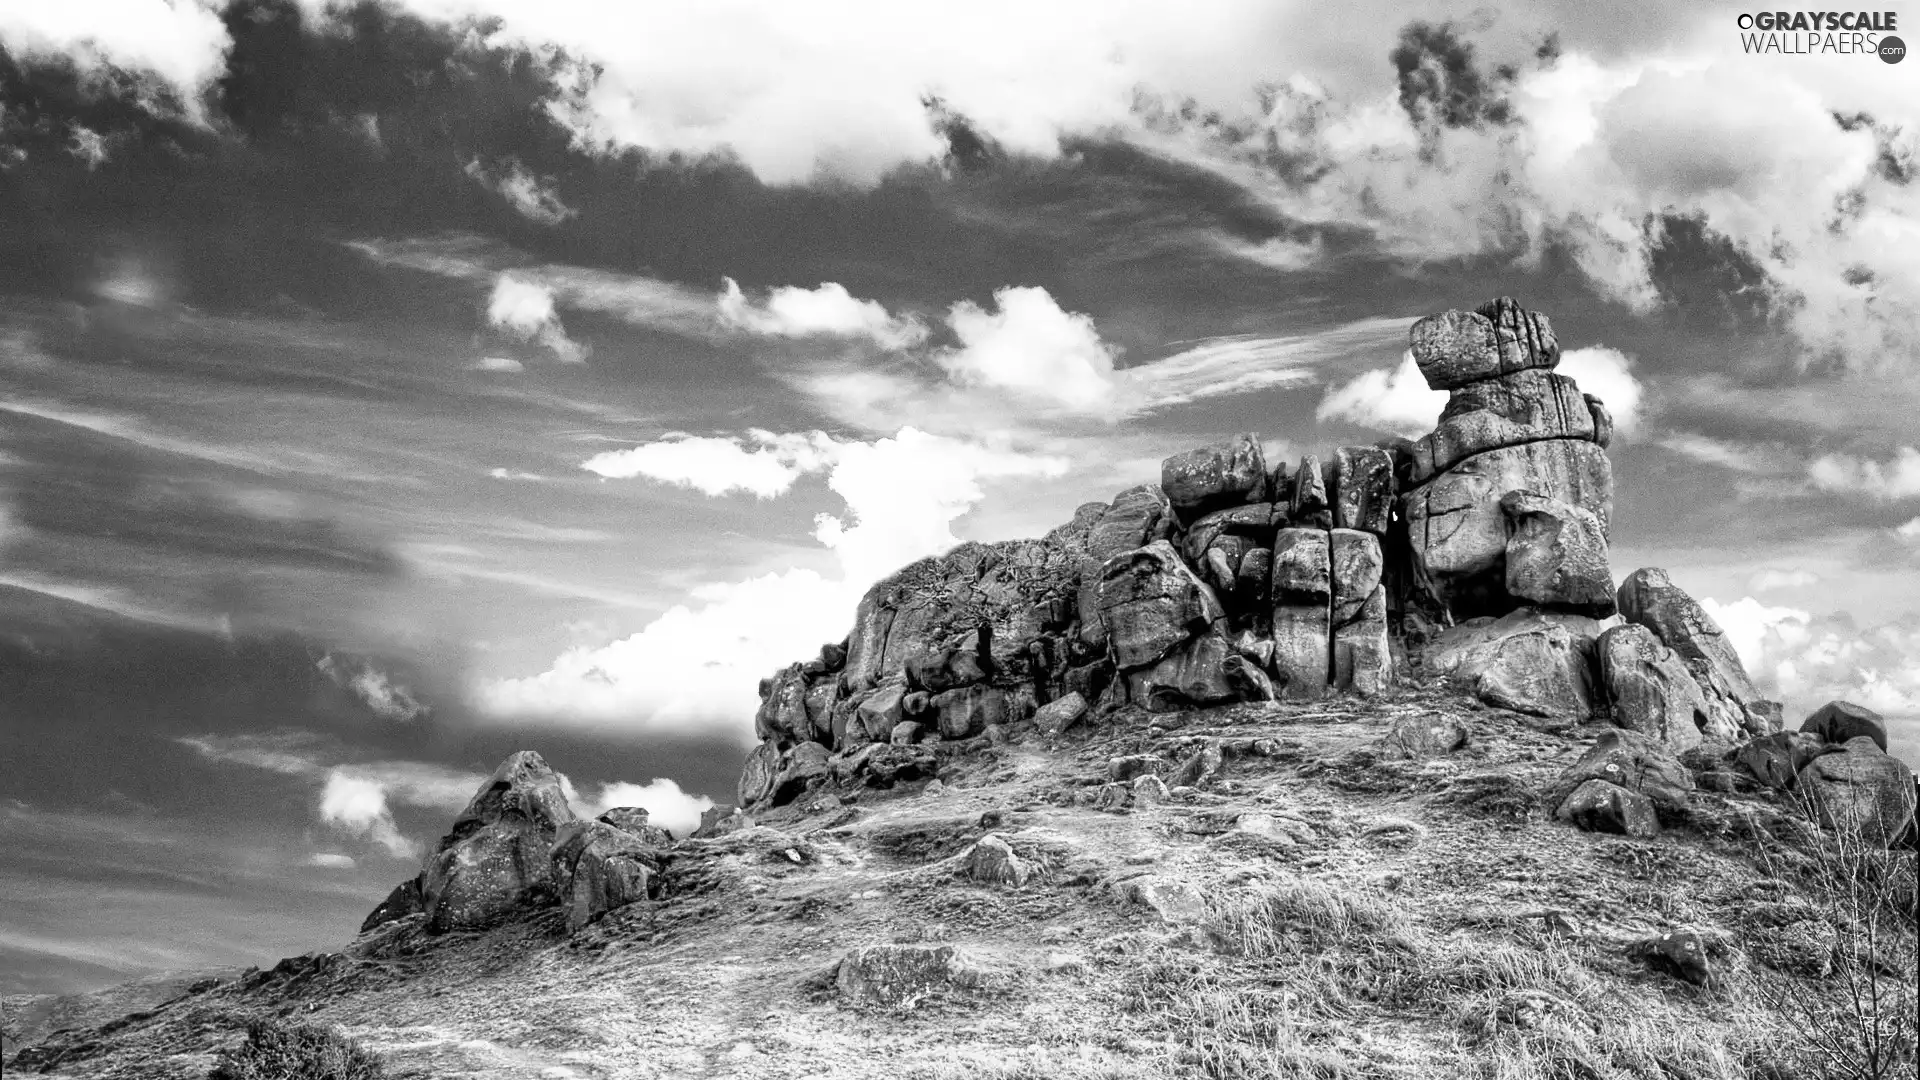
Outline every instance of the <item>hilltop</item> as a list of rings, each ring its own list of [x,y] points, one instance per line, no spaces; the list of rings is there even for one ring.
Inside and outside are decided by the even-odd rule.
[[[9,1069],[72,1077],[206,1077],[258,1019],[338,1027],[379,1058],[390,1077],[1782,1077],[1815,1075],[1797,1055],[1861,1020],[1861,991],[1887,1060],[1913,1071],[1915,782],[1871,711],[1836,701],[1789,732],[1704,609],[1653,567],[1615,579],[1607,557],[1613,494],[1606,406],[1554,371],[1559,353],[1547,317],[1505,299],[1419,321],[1410,340],[1423,374],[1451,400],[1429,436],[1269,463],[1255,434],[1168,457],[1160,481],[1087,506],[1042,539],[963,547],[907,567],[868,591],[849,636],[767,678],[737,801],[677,838],[628,808],[581,820],[537,752],[507,758],[412,877],[375,906],[354,943],[257,969],[90,1001],[8,1003]]]

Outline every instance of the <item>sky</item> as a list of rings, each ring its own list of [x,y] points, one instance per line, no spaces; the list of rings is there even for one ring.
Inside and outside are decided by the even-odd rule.
[[[858,594],[896,566],[961,542],[1037,535],[1157,472],[1164,455],[1244,430],[1287,458],[1429,429],[1442,405],[1405,358],[1406,328],[1419,316],[1508,294],[1552,316],[1570,373],[1616,416],[1613,570],[1660,565],[1707,606],[1791,721],[1840,696],[1889,716],[1898,754],[1920,764],[1920,62],[1890,64],[1845,38],[1750,55],[1733,6],[1352,4],[1082,2],[586,4],[577,0],[397,0],[387,3],[0,0],[0,920],[0,992],[81,990],[160,969],[256,963],[344,942],[509,751],[536,748],[570,780],[577,808],[642,804],[672,828],[732,795],[762,676],[845,635]]]

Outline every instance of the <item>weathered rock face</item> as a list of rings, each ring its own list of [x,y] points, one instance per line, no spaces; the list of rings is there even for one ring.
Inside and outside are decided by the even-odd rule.
[[[1097,603],[1109,637],[1109,647],[1115,664],[1124,670],[1153,664],[1225,615],[1215,594],[1184,562],[1169,543],[1158,541],[1109,561],[1102,569]]]
[[[904,1008],[934,992],[977,985],[981,968],[956,946],[945,944],[884,944],[855,949],[841,960],[836,975],[836,988],[842,999],[849,1001]]]
[[[1205,447],[1168,457],[1162,464],[1161,488],[1181,521],[1190,522],[1209,512],[1241,504],[1267,501],[1267,468],[1258,437],[1252,434],[1240,434],[1223,446]]]
[[[1684,660],[1713,708],[1725,712],[1725,719],[1715,718],[1714,727],[1727,723],[1759,736],[1780,729],[1780,706],[1761,697],[1721,628],[1704,609],[1657,568],[1645,568],[1635,571],[1621,584],[1617,599],[1620,614],[1630,622],[1646,626]]]
[[[1660,829],[1653,803],[1647,796],[1604,780],[1592,779],[1584,782],[1569,795],[1556,811],[1556,816],[1588,831],[1613,833],[1642,838],[1658,835]]]
[[[1845,743],[1841,752],[1817,756],[1799,773],[1797,786],[1825,825],[1853,833],[1868,843],[1886,845],[1903,835],[1915,817],[1916,792],[1914,773],[1903,762],[1883,752],[1870,736],[1859,736]]]
[[[559,828],[550,854],[557,890],[567,913],[569,929],[577,930],[613,910],[648,899],[663,863],[664,851],[644,837],[601,820],[571,822]]]
[[[1475,619],[1440,633],[1424,650],[1421,663],[1428,670],[1446,676],[1457,685],[1496,705],[1537,716],[1583,718],[1591,713],[1594,697],[1591,673],[1597,624],[1587,617],[1522,609],[1499,619]]]
[[[557,892],[549,854],[558,830],[576,819],[561,790],[560,780],[537,753],[523,751],[508,757],[482,787],[426,862],[419,879],[428,928],[436,932],[489,926],[521,910],[551,903]]]
[[[1594,442],[1560,439],[1509,446],[1474,455],[1401,498],[1414,560],[1416,583],[1432,600],[1458,616],[1503,613],[1517,605],[1506,589],[1505,561],[1510,533],[1509,519],[1500,502],[1507,493],[1518,491],[1551,498],[1592,513],[1604,536],[1611,513],[1613,475],[1605,452]]]
[[[1559,808],[1586,783],[1598,780],[1646,797],[1659,813],[1679,815],[1685,811],[1689,794],[1695,787],[1691,774],[1664,742],[1632,731],[1614,730],[1604,734],[1550,786],[1546,794],[1548,804]]]
[[[1733,763],[1760,783],[1776,790],[1785,791],[1794,787],[1800,772],[1814,759],[1831,750],[1819,737],[1802,732],[1783,732],[1755,737],[1739,747],[1734,756]]]
[[[1614,725],[1660,739],[1678,753],[1700,744],[1707,733],[1722,739],[1736,739],[1739,733],[1720,724],[1686,664],[1648,629],[1633,623],[1608,629],[1598,640],[1597,649],[1601,687],[1611,705]]]
[[[1279,678],[1275,689],[1283,699],[1317,698],[1327,689],[1331,663],[1332,572],[1329,533],[1317,529],[1290,528],[1281,530],[1276,539],[1270,593],[1273,602],[1272,633],[1275,648],[1274,667]]]
[[[1515,490],[1501,497],[1501,507],[1511,527],[1505,554],[1505,585],[1508,596],[1550,609],[1570,611],[1601,618],[1615,614],[1616,600],[1607,558],[1608,545],[1605,529],[1593,513],[1581,507]]]
[[[1872,710],[1849,702],[1837,700],[1828,703],[1812,714],[1802,724],[1800,731],[1815,736],[1825,743],[1844,744],[1855,738],[1864,737],[1871,739],[1882,752],[1888,749],[1887,733],[1884,719]]]

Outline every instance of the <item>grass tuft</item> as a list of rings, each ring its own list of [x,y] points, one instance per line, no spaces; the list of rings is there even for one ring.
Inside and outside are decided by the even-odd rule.
[[[258,1019],[248,1024],[246,1039],[239,1047],[225,1055],[210,1076],[210,1080],[381,1080],[385,1076],[380,1060],[335,1029]]]

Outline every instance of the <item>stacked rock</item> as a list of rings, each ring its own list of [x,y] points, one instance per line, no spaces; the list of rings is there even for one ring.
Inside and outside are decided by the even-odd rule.
[[[1607,570],[1607,539],[1612,507],[1612,474],[1605,451],[1613,422],[1599,399],[1581,393],[1572,379],[1554,372],[1561,353],[1547,317],[1502,297],[1471,312],[1451,311],[1419,320],[1409,333],[1413,358],[1431,388],[1450,392],[1436,430],[1415,441],[1403,460],[1401,505],[1406,524],[1416,599],[1455,618],[1504,614],[1522,604],[1604,618],[1614,611],[1614,587]]]

